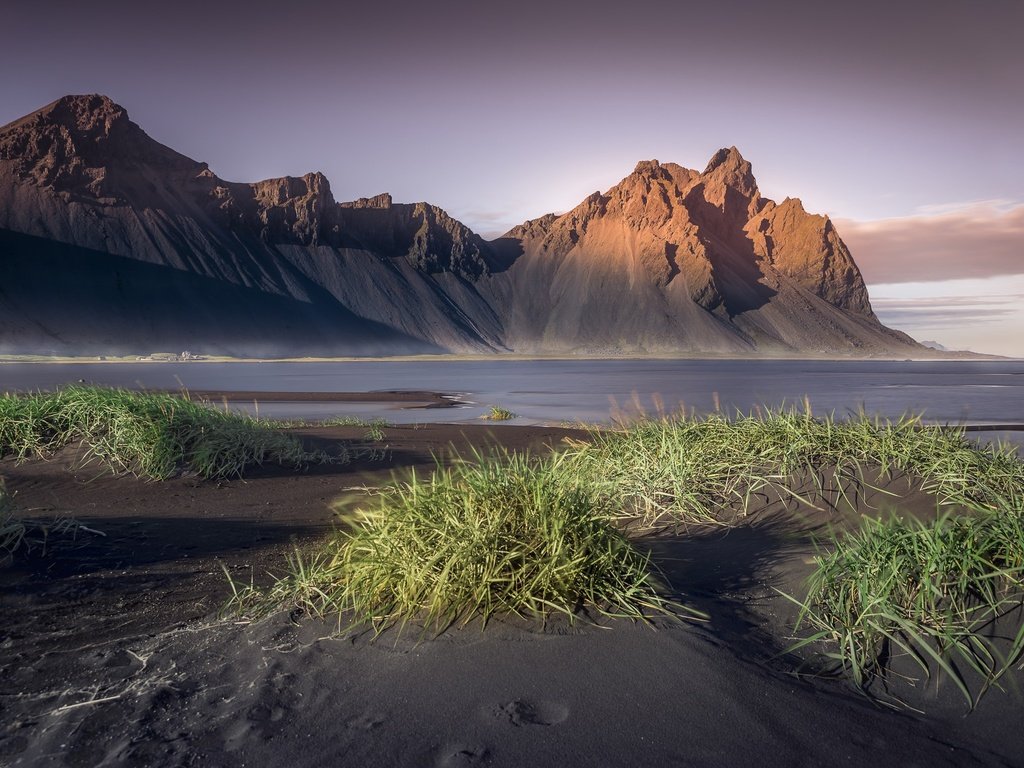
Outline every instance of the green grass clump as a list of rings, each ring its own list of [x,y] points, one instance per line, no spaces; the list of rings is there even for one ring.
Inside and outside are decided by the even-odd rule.
[[[837,541],[832,552],[818,557],[798,622],[817,630],[797,646],[828,640],[838,649],[831,655],[862,687],[885,673],[891,658],[901,655],[911,658],[927,677],[933,668],[945,671],[969,702],[975,701],[960,669],[973,669],[983,682],[979,696],[1021,658],[1024,647],[1024,625],[1000,645],[986,635],[998,619],[1021,607],[1024,600],[1024,517],[1019,499],[981,510],[975,515],[943,515],[931,522],[865,519],[861,530]]]
[[[359,512],[351,530],[338,533],[317,556],[306,560],[295,556],[291,573],[263,597],[272,605],[293,599],[317,613],[350,612],[356,622],[369,622],[379,628],[413,619],[438,628],[479,617],[484,623],[495,614],[542,615],[559,612],[571,617],[583,606],[590,606],[603,614],[640,618],[649,610],[664,609],[665,601],[654,592],[647,557],[640,554],[611,526],[607,508],[591,491],[568,476],[558,456],[543,460],[515,454],[458,463],[447,469],[438,468],[428,480],[415,477],[380,494],[377,505]]]
[[[262,418],[255,420],[261,425],[278,429],[302,428],[307,427],[334,427],[357,426],[366,428],[365,437],[366,442],[381,442],[387,438],[383,428],[392,426],[386,419],[380,418],[367,419],[354,416],[338,416],[320,420],[284,419],[266,419]]]
[[[718,522],[724,508],[747,510],[753,495],[766,488],[785,489],[789,477],[798,472],[808,472],[813,477],[819,468],[834,468],[840,477],[862,482],[863,469],[869,466],[885,475],[906,471],[921,481],[921,487],[944,504],[982,503],[1011,493],[1024,479],[1021,464],[1009,449],[980,449],[967,439],[962,428],[921,425],[919,417],[905,417],[892,422],[862,415],[846,420],[813,417],[808,411],[782,410],[731,419],[717,413],[700,419],[682,415],[643,421],[620,430],[594,431],[588,441],[574,443],[569,452],[571,465],[604,495],[613,498],[625,515],[637,515],[648,523],[666,514],[687,522]]]
[[[495,405],[490,407],[489,412],[483,415],[481,418],[496,421],[505,421],[515,419],[517,414],[501,406]]]
[[[892,659],[908,655],[926,675],[940,669],[947,673],[970,701],[968,683],[960,669],[972,669],[982,681],[982,693],[1022,656],[1024,633],[1018,616],[1010,637],[996,642],[986,636],[997,619],[1022,608],[1024,597],[1024,526],[1021,509],[1024,496],[1024,465],[1011,447],[980,447],[968,440],[962,428],[925,425],[917,416],[891,421],[859,415],[849,419],[815,418],[809,408],[730,418],[718,413],[700,419],[683,415],[645,421],[617,430],[593,432],[589,440],[571,443],[565,464],[624,516],[650,525],[667,517],[684,522],[719,523],[748,510],[755,495],[770,488],[785,499],[793,476],[809,477],[818,483],[821,470],[834,471],[841,484],[865,485],[867,476],[907,475],[917,488],[934,496],[939,517],[927,521],[865,520],[861,531],[836,537],[817,561],[800,614],[800,626],[812,628],[813,635],[799,642],[794,649],[820,641],[833,644],[833,657],[862,687],[886,673]]]
[[[383,419],[375,419],[366,423],[367,429],[365,440],[372,442],[380,442],[386,439],[386,434],[383,429],[389,424]]]
[[[51,393],[0,396],[0,457],[11,453],[21,459],[31,456],[44,457],[69,444],[81,442],[87,460],[97,460],[115,471],[129,471],[148,478],[163,479],[185,469],[206,478],[238,477],[244,469],[267,461],[300,466],[321,457],[306,452],[296,438],[265,427],[250,417],[216,410],[174,395],[132,392],[120,389],[74,386]]]
[[[369,419],[361,417],[349,415],[341,415],[327,418],[313,423],[320,426],[351,426],[366,427],[377,426],[384,427],[389,426],[388,422],[384,419],[380,418]]]

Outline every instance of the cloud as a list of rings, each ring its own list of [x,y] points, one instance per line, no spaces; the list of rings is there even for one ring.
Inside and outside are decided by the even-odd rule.
[[[1019,317],[1024,295],[1018,294],[950,296],[936,296],[909,298],[887,298],[881,297],[872,299],[873,308],[883,323],[900,328],[943,328],[997,324],[1016,321]]]
[[[952,206],[932,206],[922,215],[868,222],[837,220],[836,226],[868,283],[899,283],[988,277],[1024,273],[1024,205],[1007,206],[1006,201],[986,201]]]
[[[994,308],[981,306],[953,309],[918,307],[900,309],[889,306],[885,303],[874,302],[874,308],[881,321],[887,325],[900,328],[948,328],[952,326],[974,326],[995,323],[1016,316],[1017,312],[1011,308]]]
[[[935,339],[950,349],[964,349],[1019,357],[1024,356],[1024,340],[1018,330],[1024,326],[1024,274],[983,280],[963,280],[929,283],[900,283],[881,285],[872,290],[872,305],[881,321],[888,326],[898,328],[919,339]]]

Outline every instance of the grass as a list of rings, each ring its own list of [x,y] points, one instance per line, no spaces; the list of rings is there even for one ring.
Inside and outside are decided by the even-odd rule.
[[[451,468],[438,468],[429,479],[412,478],[381,493],[373,506],[359,511],[352,530],[339,532],[312,558],[293,557],[290,574],[261,596],[236,590],[239,605],[256,597],[268,606],[292,601],[319,614],[338,612],[380,628],[413,620],[441,629],[452,623],[479,618],[484,624],[495,614],[543,616],[558,612],[571,618],[585,605],[603,614],[641,618],[649,611],[664,610],[667,604],[655,591],[648,561],[612,525],[606,503],[565,472],[561,456],[538,459],[517,453],[457,462]]]
[[[834,468],[841,479],[863,483],[863,471],[868,465],[885,476],[898,472],[908,473],[920,480],[922,489],[935,495],[940,504],[969,504],[1011,494],[1024,480],[1021,463],[1009,449],[980,450],[969,441],[961,428],[924,426],[916,416],[889,421],[860,415],[843,422],[832,417],[816,418],[808,410],[781,410],[730,418],[716,413],[701,419],[683,415],[641,422],[619,430],[593,431],[589,440],[572,443],[569,463],[627,516],[637,516],[648,525],[667,515],[682,522],[720,522],[727,510],[747,512],[755,495],[769,487],[785,492],[788,479],[800,471],[816,476],[818,468]]]
[[[815,632],[800,642],[797,648],[824,640],[837,650],[830,654],[861,688],[888,673],[887,666],[894,657],[908,657],[927,678],[936,669],[944,671],[971,705],[1023,656],[1024,650],[1024,624],[1002,642],[996,639],[1000,620],[1021,608],[1024,597],[1024,519],[1019,496],[1015,501],[981,509],[974,515],[944,514],[932,522],[865,519],[861,530],[834,543],[832,551],[818,557],[798,623],[809,625]],[[964,673],[970,669],[981,681],[981,689],[973,695]]]
[[[515,419],[518,415],[502,406],[492,405],[488,413],[484,414],[481,418],[496,421],[505,421]]]
[[[349,426],[360,427],[384,427],[391,426],[387,420],[379,417],[370,419],[351,415],[341,415],[320,419],[279,419],[259,417],[259,423],[277,428]]]
[[[939,514],[932,521],[865,519],[860,531],[833,539],[816,562],[801,608],[798,627],[810,627],[812,634],[794,645],[794,650],[819,642],[829,643],[831,656],[864,689],[885,673],[893,660],[907,656],[926,677],[941,669],[973,704],[964,670],[972,670],[981,681],[981,694],[1023,657],[1024,628],[1010,629],[1012,637],[999,641],[987,637],[994,624],[1024,605],[1024,526],[1021,507],[1024,496],[1024,466],[1012,448],[980,448],[968,440],[962,428],[924,425],[918,417],[885,420],[860,414],[847,420],[815,418],[809,408],[727,417],[718,413],[699,419],[683,415],[641,422],[618,430],[593,432],[590,440],[571,444],[566,465],[627,517],[647,526],[667,518],[688,523],[728,523],[751,509],[753,498],[770,487],[787,499],[788,483],[795,474],[817,478],[821,469],[832,469],[846,483],[863,487],[865,475],[907,474],[918,488],[934,496]]]
[[[382,442],[387,438],[383,428],[389,425],[384,419],[374,419],[364,424],[367,428],[365,436],[366,440],[372,442]]]
[[[298,439],[271,429],[249,417],[217,410],[168,394],[143,393],[97,387],[73,386],[51,393],[0,396],[0,457],[12,454],[21,460],[31,456],[45,457],[70,444],[81,442],[85,462],[96,460],[116,472],[131,472],[150,479],[164,479],[184,470],[194,472],[204,478],[239,477],[245,469],[268,461],[298,467],[324,458],[305,451]]]
[[[345,415],[319,420],[285,419],[271,419],[257,418],[256,420],[259,424],[277,429],[312,427],[353,426],[366,428],[365,440],[369,442],[381,442],[387,438],[383,428],[392,426],[386,419],[380,418],[367,419],[359,417]]]
[[[981,694],[1024,656],[1024,629],[1006,617],[1024,604],[1024,465],[1010,448],[978,448],[960,428],[924,425],[918,417],[885,420],[860,414],[846,420],[814,417],[809,407],[727,417],[719,412],[703,418],[680,415],[644,421],[614,430],[598,430],[543,460],[510,453],[461,463],[389,488],[312,556],[294,556],[289,573],[268,591],[236,590],[238,605],[258,598],[265,605],[295,602],[319,614],[337,612],[379,627],[416,619],[441,627],[455,621],[498,614],[574,614],[586,604],[610,614],[637,617],[668,604],[656,591],[649,564],[622,533],[624,520],[650,526],[665,518],[690,523],[726,525],[754,509],[754,497],[770,488],[785,499],[792,479],[833,472],[848,485],[863,485],[867,476],[905,475],[935,498],[938,514],[932,520],[865,520],[860,530],[833,539],[817,559],[800,612],[799,627],[811,631],[794,649],[825,642],[833,659],[863,688],[887,674],[894,659],[909,658],[926,677],[941,669],[972,702],[967,671],[981,677]],[[1008,622],[1015,627],[1001,640],[992,638],[994,625],[1004,632]]]

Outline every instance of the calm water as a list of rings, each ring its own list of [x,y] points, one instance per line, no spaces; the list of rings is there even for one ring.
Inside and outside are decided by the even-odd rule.
[[[469,421],[477,418],[494,403],[520,414],[519,423],[598,422],[610,420],[616,412],[657,411],[659,401],[674,411],[681,403],[702,413],[714,409],[716,398],[723,409],[748,411],[759,405],[775,406],[809,399],[816,412],[852,413],[860,408],[887,416],[921,411],[929,421],[955,423],[1024,424],[1024,362],[754,361],[712,360],[616,360],[534,361],[491,360],[485,361],[369,361],[322,363],[273,363],[0,364],[0,391],[48,388],[81,380],[95,384],[161,389],[346,392],[385,390],[430,390],[454,395],[472,404],[459,409],[403,410],[386,404],[264,403],[259,406],[261,416],[317,418],[346,414],[384,418],[392,422]]]

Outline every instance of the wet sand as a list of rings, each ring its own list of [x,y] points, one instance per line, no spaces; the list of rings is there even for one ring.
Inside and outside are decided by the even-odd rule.
[[[191,399],[216,403],[224,401],[231,402],[312,402],[335,403],[391,403],[403,408],[448,408],[463,404],[457,398],[434,392],[416,391],[342,392],[296,392],[191,390],[186,393]]]

